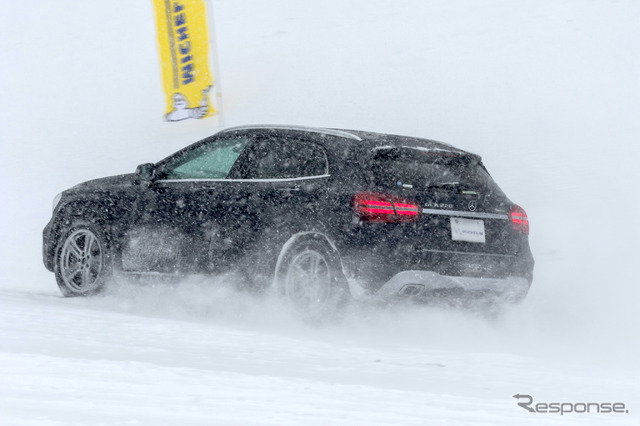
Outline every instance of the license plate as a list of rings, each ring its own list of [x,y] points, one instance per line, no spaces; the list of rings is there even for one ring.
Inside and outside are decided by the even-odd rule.
[[[450,219],[452,240],[474,242],[481,243],[485,243],[485,237],[484,220],[478,220],[452,217]]]

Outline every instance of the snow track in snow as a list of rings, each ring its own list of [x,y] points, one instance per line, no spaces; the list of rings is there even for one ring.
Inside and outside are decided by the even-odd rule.
[[[638,401],[637,387],[640,375],[610,368],[595,367],[593,363],[491,351],[504,319],[486,319],[471,313],[432,308],[400,308],[352,307],[342,320],[322,325],[300,324],[273,299],[255,297],[247,300],[245,294],[199,282],[187,282],[182,285],[130,286],[91,299],[65,299],[52,292],[0,291],[3,306],[0,325],[0,404],[8,424],[192,424],[424,424],[426,418],[439,424],[539,424],[540,420],[516,405],[513,393],[528,393],[541,400],[559,393],[577,398],[581,395],[608,400],[612,395]],[[562,418],[562,424],[600,423],[605,417],[578,415]],[[617,415],[622,424],[631,424],[636,417]],[[447,350],[437,348],[458,346]]]

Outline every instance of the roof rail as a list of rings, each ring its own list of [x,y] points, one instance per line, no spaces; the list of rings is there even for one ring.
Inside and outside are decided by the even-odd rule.
[[[302,126],[284,125],[248,125],[244,126],[238,126],[225,129],[222,131],[227,131],[251,129],[271,129],[294,130],[300,130],[342,137],[355,140],[362,141],[362,139],[356,135],[353,134],[346,131],[332,129],[313,127]]]

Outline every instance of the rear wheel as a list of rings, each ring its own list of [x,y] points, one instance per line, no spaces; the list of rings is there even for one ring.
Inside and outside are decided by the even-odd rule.
[[[333,315],[337,309],[348,300],[348,287],[342,271],[339,255],[326,243],[318,239],[306,239],[295,242],[284,250],[279,260],[276,272],[276,284],[279,295],[283,297],[297,310],[307,316],[314,318]]]
[[[56,251],[55,262],[55,275],[57,283],[63,295],[68,297],[94,294],[103,288],[105,282],[112,272],[111,257],[109,252],[106,238],[103,232],[92,223],[77,221],[65,230]]]

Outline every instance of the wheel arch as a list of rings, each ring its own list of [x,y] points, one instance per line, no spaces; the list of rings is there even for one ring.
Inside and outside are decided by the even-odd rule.
[[[75,220],[83,220],[94,224],[101,227],[109,245],[113,244],[113,234],[110,226],[105,226],[108,220],[99,213],[102,207],[100,202],[96,200],[73,200],[60,207],[56,214],[56,218],[52,225],[50,233],[51,244],[49,244],[48,263],[52,269],[55,261],[55,256],[58,246],[66,228],[72,225]]]
[[[274,283],[278,278],[278,274],[282,265],[285,256],[290,248],[299,242],[307,240],[320,242],[320,243],[325,244],[337,261],[341,272],[344,277],[345,274],[342,259],[336,245],[329,236],[322,232],[318,231],[303,231],[294,234],[283,244],[277,259],[273,275]]]

